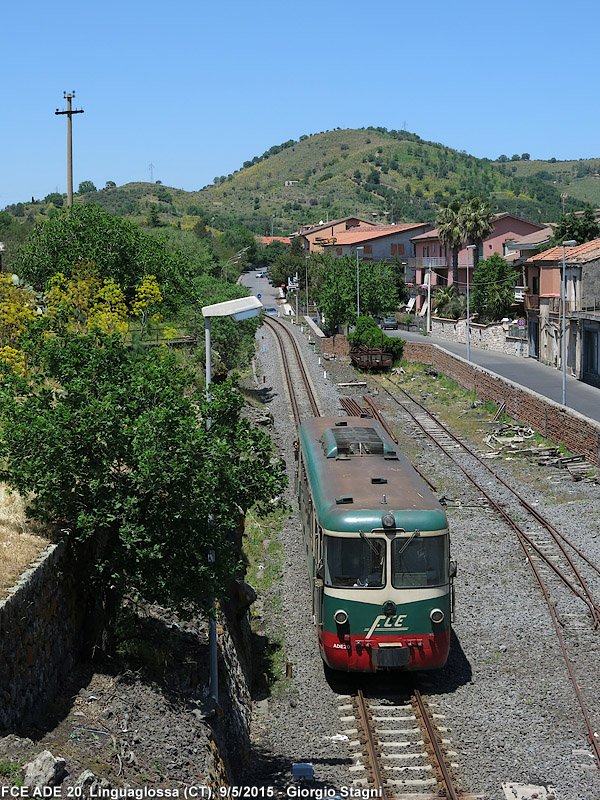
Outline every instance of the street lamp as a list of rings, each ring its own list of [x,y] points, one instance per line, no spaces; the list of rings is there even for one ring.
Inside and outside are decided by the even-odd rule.
[[[429,266],[425,275],[427,288],[427,305],[426,328],[426,332],[429,333],[431,332],[431,283],[432,271],[430,266]]]
[[[360,250],[364,252],[364,246],[359,246],[355,248],[356,254],[356,265],[357,287],[357,321],[360,316],[360,291],[359,268],[359,260],[358,251]]]
[[[237,264],[240,260],[243,254],[248,250],[250,246],[247,246],[241,250],[234,256],[228,259],[224,266],[221,270],[221,280],[223,276],[223,270],[225,273],[225,282],[228,282],[227,268],[229,264],[233,262]]]
[[[467,333],[466,339],[467,347],[467,351],[466,356],[468,361],[470,361],[470,303],[469,280],[469,250],[475,250],[478,245],[467,245],[467,258],[466,281],[466,305],[467,327],[466,329]]]
[[[573,240],[567,240],[562,242],[563,252],[562,277],[562,288],[561,292],[562,300],[562,404],[566,406],[566,269],[565,248],[577,246],[577,242]]]
[[[207,399],[210,403],[211,365],[211,346],[210,323],[211,318],[230,316],[235,322],[257,316],[263,307],[262,303],[255,296],[251,296],[202,307],[202,314],[205,320],[206,393]],[[218,658],[216,620],[216,609],[214,618],[209,621],[209,652],[210,674],[210,696],[218,705]],[[210,431],[211,423],[210,415],[206,420],[206,428]],[[214,552],[211,558],[209,553],[209,560],[214,561]]]
[[[308,306],[308,264],[309,256],[307,253],[305,256],[305,279],[306,301],[306,316],[308,317],[309,313]]]

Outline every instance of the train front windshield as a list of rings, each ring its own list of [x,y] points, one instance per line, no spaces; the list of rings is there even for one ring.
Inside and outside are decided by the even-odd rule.
[[[414,536],[409,538],[403,537],[397,537],[392,542],[392,583],[395,588],[424,588],[444,585],[448,578],[448,541],[446,536]]]
[[[324,560],[326,585],[333,587],[346,588],[350,587],[359,588],[383,588],[385,577],[385,540],[378,538],[346,538],[326,536],[324,540],[325,546]]]

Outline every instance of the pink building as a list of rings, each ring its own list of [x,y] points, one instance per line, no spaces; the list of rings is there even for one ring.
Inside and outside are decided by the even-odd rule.
[[[427,271],[431,269],[431,287],[452,285],[452,256],[450,248],[440,242],[437,229],[411,238],[415,248],[415,281],[417,285],[425,284]],[[479,250],[480,260],[489,258],[495,252],[505,258],[509,253],[509,243],[528,235],[543,230],[546,226],[531,222],[509,213],[501,213],[494,215],[492,232],[484,241]],[[467,250],[466,245],[460,250],[458,259],[460,291],[464,292],[466,287]],[[470,278],[473,266],[470,262]],[[468,255],[472,261],[472,254]]]

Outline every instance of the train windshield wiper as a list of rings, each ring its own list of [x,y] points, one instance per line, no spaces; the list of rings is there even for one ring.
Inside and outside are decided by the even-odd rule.
[[[419,532],[416,528],[397,554],[398,559],[402,555],[407,548],[411,542],[417,535]]]
[[[359,530],[359,534],[361,538],[366,542],[370,549],[373,555],[378,559],[381,555],[381,551],[378,552],[378,550],[365,534],[364,530]]]

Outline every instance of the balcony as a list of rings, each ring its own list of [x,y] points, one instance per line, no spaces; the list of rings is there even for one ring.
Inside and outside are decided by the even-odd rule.
[[[427,269],[444,268],[448,267],[448,259],[445,257],[441,258],[429,257],[416,257],[410,260],[414,262],[415,269],[423,268]]]
[[[527,310],[539,310],[539,295],[535,295],[527,293],[525,293],[523,297],[525,308]]]

